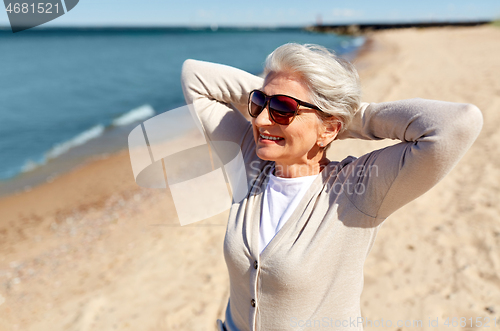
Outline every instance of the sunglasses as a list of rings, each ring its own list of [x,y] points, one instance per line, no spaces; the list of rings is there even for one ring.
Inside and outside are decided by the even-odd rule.
[[[272,120],[276,123],[282,125],[289,125],[297,115],[299,106],[303,106],[309,108],[321,111],[317,106],[286,95],[280,95],[280,94],[269,96],[259,90],[254,90],[249,94],[248,109],[250,116],[256,118],[261,113],[269,102],[269,113]]]

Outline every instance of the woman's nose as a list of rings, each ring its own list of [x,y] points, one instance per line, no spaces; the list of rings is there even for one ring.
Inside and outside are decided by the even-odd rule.
[[[268,104],[266,104],[264,109],[262,111],[255,119],[255,121],[256,125],[260,126],[273,125],[274,123],[271,118],[270,115],[268,107]]]

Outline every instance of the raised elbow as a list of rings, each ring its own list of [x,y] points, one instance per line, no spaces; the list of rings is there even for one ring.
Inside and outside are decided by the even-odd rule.
[[[199,69],[197,68],[199,65],[199,61],[191,59],[186,59],[183,63],[181,71],[181,85],[185,98],[187,104],[191,104],[200,92],[199,76],[198,75]]]
[[[196,64],[198,61],[192,59],[188,59],[183,62],[181,72],[181,79],[183,80],[188,76],[194,72],[194,68],[196,65]]]
[[[433,136],[435,150],[437,156],[441,158],[445,154],[461,156],[470,148],[479,135],[483,124],[483,117],[479,108],[473,104],[463,103],[455,103],[454,107],[450,107],[450,112],[441,112],[442,116],[438,119],[440,124],[435,126],[436,135]]]
[[[476,106],[472,104],[467,104],[466,107],[469,118],[470,116],[471,121],[471,125],[475,127],[477,129],[476,130],[480,131],[483,125],[483,116],[481,110]]]
[[[463,112],[464,125],[463,126],[464,130],[464,134],[467,134],[468,138],[474,141],[477,137],[482,129],[483,123],[483,116],[481,110],[476,106],[472,104],[465,104]]]

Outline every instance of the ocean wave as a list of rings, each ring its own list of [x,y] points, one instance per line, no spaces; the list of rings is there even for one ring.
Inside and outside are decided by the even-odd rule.
[[[152,116],[155,115],[155,110],[148,104],[141,106],[130,111],[113,120],[112,125],[116,126],[120,126],[127,125],[140,120],[143,120]]]
[[[106,128],[103,124],[98,124],[80,133],[69,140],[55,145],[38,160],[27,159],[22,166],[18,168],[20,173],[28,172],[46,164],[50,159],[54,159],[65,153],[74,147],[82,145],[93,139],[97,138],[103,134]],[[152,116],[155,115],[155,110],[149,105],[147,104],[140,107],[133,109],[112,121],[111,126],[121,126],[130,124],[137,121],[143,120]],[[11,173],[5,178],[9,178],[16,175],[18,171]]]
[[[88,141],[95,138],[99,136],[103,133],[105,128],[102,124],[99,124],[79,134],[70,140],[56,145],[50,150],[45,155],[47,159],[55,158],[66,152],[70,149],[77,146],[82,145]]]
[[[84,144],[90,140],[99,137],[104,132],[105,128],[101,123],[79,134],[73,138],[69,140],[62,143],[56,145],[46,152],[43,157],[36,161],[32,159],[27,159],[23,165],[20,169],[20,172],[23,173],[31,171],[37,168],[46,164],[48,160],[56,158],[62,154],[73,148]]]
[[[21,168],[21,172],[28,172],[44,164],[45,164],[45,160],[42,160],[38,162],[36,162],[30,159],[29,158]],[[8,178],[12,176],[9,176],[5,178]],[[13,173],[12,175],[14,175]]]

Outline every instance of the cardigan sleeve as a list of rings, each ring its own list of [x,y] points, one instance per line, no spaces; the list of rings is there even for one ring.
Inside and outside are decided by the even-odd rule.
[[[226,141],[236,143],[243,151],[253,142],[252,124],[241,114],[247,111],[247,104],[250,91],[262,87],[264,79],[236,68],[216,63],[188,59],[183,64],[181,78],[181,83],[187,104],[193,107],[199,119],[206,134],[211,141]]]
[[[344,192],[355,206],[364,213],[375,218],[385,218],[401,207],[424,193],[441,180],[458,162],[475,141],[482,127],[483,121],[481,112],[476,106],[469,104],[420,99],[419,98],[383,103],[363,103],[346,131],[339,135],[338,139],[354,138],[378,140],[387,138],[399,140],[399,143],[364,155],[352,162],[346,171],[349,173],[344,182],[352,184],[351,190],[344,189]]]

